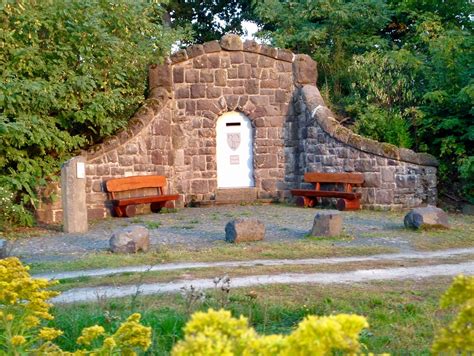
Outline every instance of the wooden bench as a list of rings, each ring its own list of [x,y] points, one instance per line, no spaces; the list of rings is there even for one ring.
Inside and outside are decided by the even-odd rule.
[[[361,194],[352,191],[353,186],[360,186],[364,181],[364,176],[360,173],[321,173],[313,172],[304,174],[304,182],[314,183],[315,187],[314,189],[294,189],[290,192],[295,196],[299,196],[303,197],[303,203],[305,207],[313,207],[319,198],[325,197],[332,198],[339,198],[336,205],[338,210],[356,210],[360,209],[360,202]],[[333,189],[321,189],[321,184],[331,184]],[[342,185],[344,190],[338,190]]]
[[[167,195],[163,194],[163,188],[167,185],[165,176],[134,176],[123,178],[111,179],[106,182],[106,187],[113,204],[114,210],[117,216],[122,217],[133,217],[136,213],[136,205],[141,204],[146,204],[150,203],[150,208],[152,212],[159,212],[165,206],[166,202],[179,199],[179,195]],[[117,197],[117,193],[126,193],[132,197]],[[152,190],[154,194],[147,194]]]

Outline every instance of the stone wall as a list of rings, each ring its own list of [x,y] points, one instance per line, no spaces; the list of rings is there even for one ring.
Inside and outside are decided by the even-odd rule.
[[[387,209],[398,209],[414,207],[424,204],[436,204],[437,192],[436,168],[438,163],[434,157],[428,154],[417,153],[385,143],[381,143],[361,136],[342,126],[334,119],[334,115],[326,106],[317,88],[312,85],[307,85],[300,89],[296,103],[299,144],[297,171],[297,176],[293,183],[294,187],[303,187],[302,176],[305,172],[362,172],[365,177],[365,182],[359,190],[362,194],[362,204],[364,208]]]
[[[168,192],[180,194],[179,206],[194,201],[213,201],[217,191],[216,142],[216,120],[227,111],[240,111],[251,120],[253,131],[254,182],[258,198],[286,199],[291,197],[289,190],[303,185],[303,174],[308,171],[343,172],[357,171],[364,172],[367,181],[362,190],[364,206],[388,208],[409,207],[434,201],[436,197],[436,161],[430,156],[417,154],[411,151],[365,139],[338,124],[326,107],[315,85],[317,78],[316,64],[308,55],[296,55],[289,51],[260,45],[253,41],[242,42],[238,36],[228,35],[219,40],[192,46],[173,55],[162,65],[152,65],[149,70],[149,98],[131,120],[127,128],[105,142],[82,153],[87,161],[87,205],[90,219],[103,218],[110,214],[110,206],[104,188],[104,181],[114,177],[154,174],[165,175],[168,179]],[[60,210],[48,215],[48,204],[42,204],[37,215],[46,217],[45,222],[57,221],[61,218]]]

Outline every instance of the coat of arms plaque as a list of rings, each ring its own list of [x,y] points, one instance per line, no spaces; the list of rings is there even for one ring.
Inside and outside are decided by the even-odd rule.
[[[239,147],[241,142],[241,138],[240,133],[227,133],[227,141],[228,145],[231,149],[235,151]]]

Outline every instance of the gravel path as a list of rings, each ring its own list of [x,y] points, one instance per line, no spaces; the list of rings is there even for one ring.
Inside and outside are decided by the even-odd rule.
[[[462,255],[474,254],[474,248],[468,248],[464,249],[454,249],[426,252],[420,252],[389,254],[382,254],[367,256],[341,257],[325,258],[296,259],[292,260],[286,259],[264,259],[244,261],[204,262],[178,263],[172,263],[149,266],[129,266],[117,268],[99,269],[35,274],[32,276],[36,278],[55,279],[63,279],[83,277],[94,277],[111,275],[123,273],[137,273],[174,270],[225,267],[225,268],[234,267],[272,266],[293,265],[312,265],[375,261],[392,261],[416,259],[421,259],[444,258]]]
[[[25,262],[71,260],[92,252],[105,251],[108,247],[108,241],[113,231],[128,225],[143,224],[150,228],[152,245],[182,245],[192,248],[204,248],[224,239],[224,228],[227,222],[238,217],[255,217],[262,220],[266,225],[267,230],[265,240],[271,242],[302,240],[311,228],[317,209],[310,209],[281,205],[249,206],[226,206],[199,208],[185,208],[174,213],[141,215],[135,218],[112,218],[91,224],[89,232],[85,234],[67,234],[52,231],[47,235],[19,239],[11,243],[12,247],[11,254],[22,257]],[[355,212],[343,212],[345,233],[356,238],[350,241],[338,241],[334,243],[346,246],[369,245],[374,246],[394,247],[403,252],[414,251],[410,246],[410,236],[414,236],[415,232],[403,228],[403,213],[364,211]]]
[[[233,288],[240,287],[257,286],[269,284],[299,284],[303,283],[326,284],[365,282],[377,280],[394,280],[426,278],[436,276],[452,276],[460,274],[474,274],[474,262],[465,262],[467,263],[423,266],[387,269],[369,269],[338,273],[314,273],[310,274],[300,273],[291,273],[268,275],[258,275],[232,278],[231,283]],[[52,299],[52,303],[64,303],[96,301],[100,297],[114,298],[139,294],[146,295],[165,293],[178,293],[181,288],[192,285],[199,289],[207,289],[214,288],[214,282],[209,279],[193,279],[195,280],[178,281],[167,283],[144,284],[140,286],[132,285],[79,288],[71,289]]]

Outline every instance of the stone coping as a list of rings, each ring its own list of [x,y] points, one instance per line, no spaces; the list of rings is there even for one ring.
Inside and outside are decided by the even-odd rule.
[[[259,44],[252,40],[247,40],[243,42],[239,36],[234,34],[229,34],[224,36],[218,41],[216,40],[190,46],[185,49],[179,50],[170,56],[166,62],[169,64],[177,64],[204,54],[219,52],[223,50],[228,51],[240,51],[254,53],[291,63],[293,62],[296,56],[291,50],[275,48],[270,46]]]
[[[165,106],[170,98],[170,94],[165,89],[159,88],[159,94],[155,89],[155,95],[151,98],[146,99],[144,104],[139,108],[127,124],[127,126],[119,131],[115,134],[107,138],[103,142],[94,145],[88,149],[81,152],[80,155],[85,157],[87,162],[89,162],[117,148],[131,140],[145,128],[149,126],[154,119]]]
[[[418,153],[406,148],[400,148],[394,145],[387,143],[383,143],[358,135],[351,130],[341,125],[334,117],[335,116],[330,109],[326,106],[322,97],[317,87],[313,85],[304,85],[301,90],[302,97],[305,103],[307,108],[320,127],[329,135],[339,141],[349,146],[364,152],[400,161],[426,166],[433,166],[437,167],[439,163],[435,157],[427,153]]]

